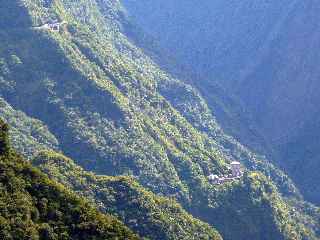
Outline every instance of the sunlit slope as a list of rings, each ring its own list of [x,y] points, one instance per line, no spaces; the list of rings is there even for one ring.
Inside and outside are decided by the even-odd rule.
[[[64,185],[90,200],[94,204],[103,212],[106,212],[116,216],[124,222],[131,229],[142,237],[153,239],[222,239],[217,232],[216,232],[206,224],[194,218],[183,210],[180,205],[171,199],[170,200],[164,197],[159,197],[146,190],[142,187],[131,177],[111,177],[85,172],[82,168],[77,166],[72,160],[54,152],[41,152],[32,162],[37,166],[51,178]]]
[[[140,239],[113,216],[101,214],[86,201],[63,187],[63,186],[52,181],[38,170],[34,168],[13,151],[9,145],[8,140],[8,127],[0,120],[0,209],[0,239],[7,239],[102,239]]]
[[[0,92],[4,99],[15,109],[19,109],[31,117],[41,120],[58,141],[59,148],[64,154],[73,158],[84,168],[101,174],[114,175],[126,174],[135,176],[139,183],[153,192],[175,197],[187,210],[216,227],[227,240],[237,235],[240,240],[249,237],[263,239],[266,229],[256,225],[252,229],[248,226],[260,221],[261,225],[268,225],[267,233],[280,239],[289,239],[293,236],[298,239],[305,235],[312,236],[288,214],[290,210],[270,180],[259,173],[255,175],[248,174],[243,180],[219,188],[208,183],[207,176],[212,173],[219,174],[228,172],[228,162],[234,159],[241,160],[246,167],[266,172],[274,179],[280,190],[287,195],[299,197],[298,193],[290,181],[283,173],[261,159],[222,132],[204,101],[193,88],[171,77],[161,69],[126,37],[123,31],[127,22],[119,2],[103,1],[41,1],[12,1],[10,7],[23,14],[0,32],[0,38],[3,44],[0,50],[1,66],[1,80],[7,84],[0,85]],[[257,211],[261,216],[246,210],[242,231],[234,224],[229,224],[225,219],[240,221],[244,217],[239,213],[244,205]],[[272,185],[272,197],[265,200],[273,211],[265,211],[266,206],[264,201],[254,201],[264,195],[264,185]],[[59,32],[38,28],[51,21],[65,22]],[[225,204],[230,195],[240,196],[242,192],[244,197],[243,205],[233,202],[230,211]],[[9,18],[12,12],[1,8],[1,16]],[[251,184],[257,185],[257,196],[252,194]]]

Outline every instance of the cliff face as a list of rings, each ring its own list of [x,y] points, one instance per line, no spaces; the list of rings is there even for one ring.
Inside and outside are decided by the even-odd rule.
[[[169,49],[177,58],[180,63],[195,71],[200,75],[198,87],[204,94],[207,100],[212,98],[207,89],[214,83],[218,84],[224,88],[230,96],[234,96],[246,111],[231,117],[236,121],[244,115],[250,116],[249,121],[241,121],[233,127],[243,130],[229,130],[248,145],[253,146],[256,139],[249,139],[257,134],[264,138],[274,151],[272,155],[276,162],[290,174],[309,200],[319,203],[320,197],[317,189],[312,190],[308,188],[304,178],[300,179],[302,173],[307,176],[309,184],[313,185],[319,180],[313,169],[319,169],[317,165],[319,153],[314,145],[317,140],[319,112],[317,105],[319,98],[317,92],[319,71],[317,66],[320,56],[316,50],[319,46],[319,18],[317,14],[319,7],[316,1],[240,1],[204,1],[200,4],[195,1],[190,1],[186,4],[179,4],[179,1],[142,1],[124,0],[128,11],[138,24],[161,42],[162,47]],[[227,119],[224,114],[217,118],[221,124]],[[249,123],[256,131],[247,130]],[[216,106],[209,101],[210,108],[214,110]],[[148,14],[150,9],[155,9],[153,14]]]

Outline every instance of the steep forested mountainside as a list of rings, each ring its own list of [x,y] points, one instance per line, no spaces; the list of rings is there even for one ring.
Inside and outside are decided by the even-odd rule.
[[[34,165],[38,166],[41,170],[49,175],[53,179],[65,186],[67,186],[88,199],[102,211],[116,216],[120,219],[131,229],[142,237],[161,240],[166,239],[221,239],[218,233],[214,231],[207,225],[195,219],[184,211],[174,200],[156,196],[142,188],[132,177],[109,177],[86,172],[80,167],[76,165],[72,160],[65,157],[63,155],[52,152],[41,152],[33,161]]]
[[[54,146],[64,154],[76,160],[84,169],[93,171],[99,174],[134,176],[141,185],[156,193],[174,197],[191,213],[215,227],[225,239],[267,239],[271,236],[275,239],[315,239],[317,235],[317,209],[311,210],[300,201],[301,197],[289,178],[264,159],[254,154],[223,132],[203,99],[195,89],[172,77],[160,68],[126,36],[127,19],[119,1],[93,0],[72,1],[68,0],[45,1],[35,0],[14,0],[9,2],[0,0],[0,82],[0,95],[12,107],[12,111],[23,111],[27,122],[32,118],[40,120],[47,128],[43,136],[48,143],[54,141]],[[229,172],[228,163],[233,160],[240,160],[248,170],[257,170],[262,172],[247,172],[242,179],[221,185],[211,185],[206,177],[210,174],[224,174]],[[51,29],[50,22],[58,22],[59,30]],[[29,141],[33,135],[28,133],[23,141]],[[12,134],[24,134],[21,128],[18,132]],[[300,211],[295,211],[296,206],[300,206]],[[284,197],[290,197],[290,203]],[[44,148],[52,148],[49,144]]]
[[[200,4],[196,1],[192,0],[182,4],[178,1],[147,1],[123,0],[126,9],[132,20],[143,30],[147,33],[145,38],[149,39],[149,44],[155,42],[160,44],[153,44],[151,52],[156,52],[161,58],[154,57],[160,65],[186,82],[191,83],[199,89],[206,100],[210,108],[218,119],[224,130],[240,139],[242,143],[250,145],[253,148],[267,155],[270,150],[263,136],[255,125],[251,115],[240,103],[239,99],[225,89],[226,83],[221,84],[217,81],[210,81],[218,79],[220,74],[234,74],[235,72],[231,66],[230,62],[233,58],[232,52],[227,52],[221,41],[226,44],[230,44],[235,41],[237,35],[247,30],[239,28],[239,23],[234,22],[230,24],[228,21],[234,13],[234,5],[240,7],[243,1],[238,3],[227,1],[204,1]],[[232,31],[224,31],[228,27],[225,25],[232,26],[238,25],[232,29],[240,31],[233,36],[227,35]],[[218,29],[217,22],[225,24]],[[225,60],[213,54],[224,56]],[[260,1],[254,4],[259,8]],[[149,48],[142,44],[143,48],[149,50]],[[242,61],[237,64],[244,64],[244,59]],[[220,38],[224,39],[220,41],[214,41]],[[224,67],[217,68],[217,64]],[[249,42],[247,38],[244,43]],[[251,47],[252,43],[246,46]],[[231,79],[229,75],[226,79]]]
[[[193,0],[183,4],[179,1],[149,1],[123,0],[129,13],[135,20],[141,28],[160,41],[162,47],[173,53],[180,63],[200,75],[196,84],[204,95],[211,109],[215,109],[216,105],[212,99],[215,93],[213,86],[218,84],[226,89],[227,95],[231,95],[243,105],[246,111],[238,111],[239,115],[229,115],[237,123],[232,126],[226,114],[217,116],[225,129],[234,134],[244,143],[254,146],[257,142],[256,133],[268,141],[266,145],[274,149],[269,152],[277,162],[292,177],[307,199],[316,203],[320,203],[319,186],[320,179],[317,172],[320,168],[319,147],[319,109],[317,105],[320,99],[317,93],[319,72],[317,65],[320,55],[316,50],[319,46],[318,40],[320,23],[318,15],[319,5],[317,1],[227,1],[217,0],[200,2]],[[247,114],[249,122],[238,120]],[[226,106],[231,99],[221,98]],[[227,129],[231,126],[237,130]],[[248,130],[247,124],[252,126]],[[222,124],[227,120],[227,125]]]
[[[206,225],[188,215],[176,202],[162,197],[158,197],[142,188],[139,184],[130,177],[108,177],[86,172],[80,167],[76,166],[72,160],[56,153],[46,151],[39,154],[32,162],[52,178],[65,186],[67,186],[88,199],[103,211],[119,217],[129,227],[143,237],[148,237],[151,239],[220,239],[219,235],[213,231]],[[234,201],[246,201],[247,195],[242,197],[237,194],[238,199],[232,199],[232,193],[219,193],[224,196],[224,199],[220,199],[220,204],[230,205],[216,208],[218,219],[217,224],[224,225],[220,227],[227,228],[222,232],[229,232],[229,225],[238,225],[238,228],[244,227],[247,223],[240,223],[236,220],[233,222],[226,213],[239,204]],[[311,206],[300,206],[296,211],[303,212],[307,207],[314,218],[301,218],[304,214],[296,214],[295,219],[300,224],[307,224],[312,225],[315,230],[319,224],[315,221],[317,213],[317,209]],[[272,185],[265,184],[262,176],[256,176],[253,174],[245,177],[260,179],[260,185],[256,181],[257,186],[252,186],[250,182],[245,182],[242,184],[248,184],[250,188],[257,190],[256,187],[260,188],[261,184],[265,187],[264,191],[268,192],[270,198],[278,198]],[[240,185],[234,185],[232,190],[233,194],[239,193],[246,194],[239,189]],[[230,231],[229,236],[226,236],[227,239],[237,239],[236,235]],[[248,202],[242,202],[243,206],[250,206]],[[261,200],[266,201],[266,196]],[[248,211],[254,211],[253,207]],[[269,226],[263,225],[266,229]],[[265,214],[260,214],[260,216],[265,216]],[[268,211],[268,207],[264,210]]]
[[[34,168],[11,149],[8,142],[8,127],[0,119],[0,238],[5,240],[38,239],[102,239],[139,239],[126,226],[115,218],[109,215],[104,215],[94,208],[86,201],[80,198],[60,185],[50,180],[38,170]]]
[[[39,151],[49,149],[58,151],[59,149],[58,142],[54,135],[48,130],[47,126],[40,121],[26,116],[23,112],[15,110],[3,99],[0,96],[0,115],[3,120],[10,125],[10,134],[11,138],[10,140],[15,149],[26,157],[31,157]]]

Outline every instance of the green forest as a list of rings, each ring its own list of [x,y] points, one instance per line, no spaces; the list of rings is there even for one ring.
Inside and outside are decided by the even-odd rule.
[[[8,137],[8,126],[0,121],[0,216],[0,235],[1,239],[15,239],[19,240],[24,239],[86,239],[139,239],[137,235],[133,234],[124,224],[111,215],[102,214],[89,204],[87,200],[77,197],[76,194],[65,188],[61,185],[51,180],[37,169],[33,167],[10,147]]]
[[[320,208],[305,201],[302,194],[288,175],[264,156],[256,153],[225,132],[203,95],[192,83],[179,79],[158,63],[157,47],[130,19],[120,1],[102,0],[0,0],[0,117],[6,124],[1,121],[0,162],[0,236],[4,239],[162,239],[290,240],[314,240],[320,237]],[[208,176],[213,175],[226,176],[231,174],[230,165],[234,161],[240,161],[243,175],[235,180],[218,185],[211,183]],[[227,112],[229,106],[218,103]],[[53,28],[54,24],[60,26],[57,30]]]

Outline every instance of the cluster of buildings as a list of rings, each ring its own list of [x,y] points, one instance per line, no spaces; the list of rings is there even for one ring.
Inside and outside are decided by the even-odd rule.
[[[241,163],[236,161],[232,161],[230,165],[231,174],[225,175],[219,175],[221,176],[211,174],[208,178],[210,182],[210,183],[218,185],[228,182],[230,182],[239,179],[243,176],[243,172],[241,169]]]
[[[36,28],[40,29],[44,29],[49,30],[55,32],[59,32],[61,27],[63,27],[61,26],[67,22],[62,21],[64,22],[57,22],[47,23],[39,27]]]

